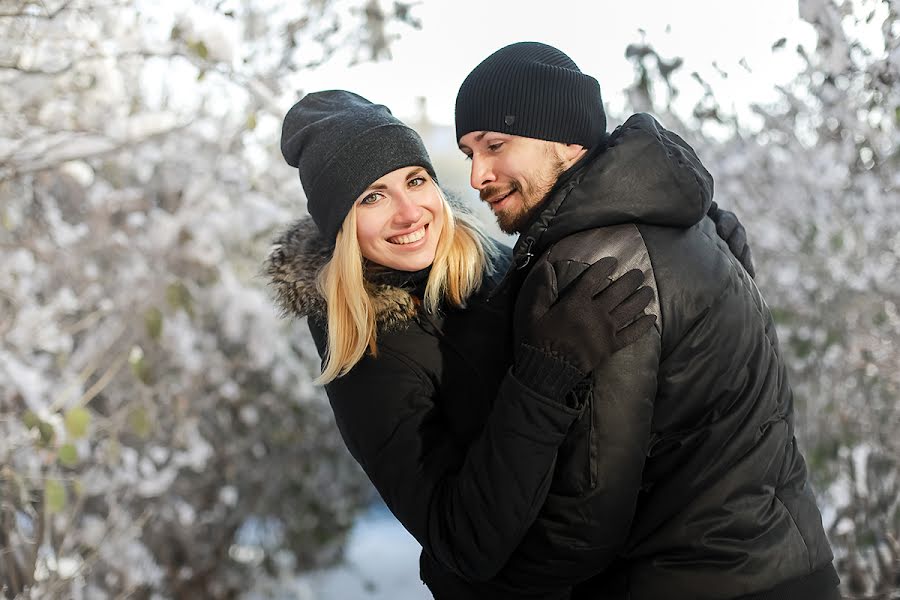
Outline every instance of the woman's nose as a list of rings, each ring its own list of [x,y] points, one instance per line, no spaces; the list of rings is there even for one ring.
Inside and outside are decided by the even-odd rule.
[[[419,220],[422,215],[422,208],[410,195],[404,193],[398,198],[397,209],[395,214],[395,218],[404,223],[413,223]]]

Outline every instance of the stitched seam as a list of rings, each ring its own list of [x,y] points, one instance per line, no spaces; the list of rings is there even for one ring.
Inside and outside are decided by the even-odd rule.
[[[808,569],[812,572],[812,557],[806,540],[801,531],[793,514],[786,504],[780,497],[776,487],[774,494],[775,499],[779,502],[789,516],[793,525],[804,545],[804,549],[806,553]]]
[[[658,280],[655,275],[655,270],[653,262],[653,258],[649,250],[649,248],[639,226],[632,224],[638,235],[640,237],[642,252],[646,257],[647,262],[649,266],[649,275],[652,279],[655,296],[653,301],[657,305],[659,313],[656,326],[662,339],[664,317],[663,313]]]

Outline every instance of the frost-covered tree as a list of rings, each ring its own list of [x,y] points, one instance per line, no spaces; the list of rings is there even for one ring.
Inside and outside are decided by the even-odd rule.
[[[295,172],[270,167],[282,163],[277,144],[282,114],[302,93],[302,70],[329,60],[337,48],[353,48],[359,61],[382,58],[401,27],[415,25],[407,4],[326,0],[287,3],[270,0],[168,3],[73,0],[0,2],[0,373],[0,598],[232,598],[250,585],[259,565],[271,572],[281,565],[307,567],[335,560],[356,510],[369,492],[362,473],[342,447],[321,389],[311,386],[320,362],[303,325],[278,319],[258,271],[269,238],[302,208]]]
[[[680,60],[663,60],[649,45],[635,45],[629,50],[639,74],[629,96],[636,107],[658,111],[685,129],[716,178],[716,197],[720,204],[737,212],[747,227],[757,264],[757,282],[775,313],[783,351],[789,364],[796,405],[796,430],[806,454],[848,597],[896,598],[900,592],[900,339],[900,4],[896,1],[800,0],[800,17],[815,29],[817,44],[812,48],[773,39],[773,53],[797,52],[805,66],[795,79],[778,88],[780,100],[770,105],[753,107],[756,123],[723,108],[715,97],[715,83],[697,79],[703,86],[692,115],[682,119],[668,110],[678,89],[672,76],[682,65]]]

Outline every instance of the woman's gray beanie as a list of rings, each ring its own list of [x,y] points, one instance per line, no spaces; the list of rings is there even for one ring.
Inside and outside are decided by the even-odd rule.
[[[377,179],[399,168],[413,166],[422,166],[435,178],[434,170],[421,137],[412,129],[393,116],[386,106],[374,104],[356,94],[342,90],[330,90],[307,94],[289,110],[283,121],[281,144],[282,153],[288,165],[298,168],[301,182],[307,198],[307,208],[320,231],[327,239],[333,240],[358,196]]]

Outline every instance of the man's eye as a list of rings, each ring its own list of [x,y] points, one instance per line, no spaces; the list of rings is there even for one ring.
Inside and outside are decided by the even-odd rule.
[[[487,146],[490,151],[495,152],[501,148],[503,144],[502,142],[497,142],[499,143],[494,143]]]

